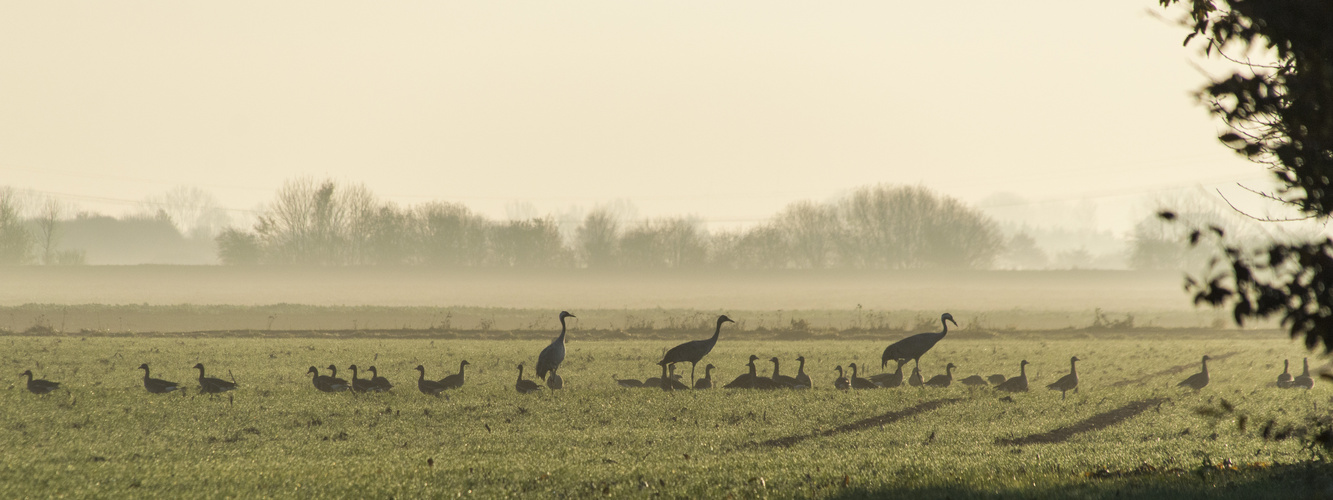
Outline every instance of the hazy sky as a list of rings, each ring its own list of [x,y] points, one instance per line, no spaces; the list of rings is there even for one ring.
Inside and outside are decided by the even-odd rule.
[[[1229,153],[1215,141],[1217,127],[1190,95],[1204,81],[1191,50],[1180,47],[1184,31],[1149,15],[1158,1],[886,2],[678,2],[318,2],[3,2],[0,6],[0,184],[58,194],[84,206],[114,212],[131,202],[185,183],[209,190],[230,208],[250,209],[267,200],[286,179],[305,174],[363,183],[384,198],[409,204],[434,199],[460,201],[493,216],[504,216],[506,203],[527,199],[543,212],[625,198],[647,216],[693,213],[723,225],[763,219],[794,200],[825,200],[853,187],[877,183],[922,184],[976,204],[1002,191],[1033,201],[1096,201],[1105,224],[1126,225],[1118,211],[1145,204],[1139,196],[1202,185],[1267,184],[1263,170]]]

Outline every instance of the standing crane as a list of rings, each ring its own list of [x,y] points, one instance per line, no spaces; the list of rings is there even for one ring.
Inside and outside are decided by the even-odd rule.
[[[537,374],[542,380],[546,379],[548,372],[553,372],[558,369],[565,357],[565,347],[566,325],[565,318],[570,317],[577,317],[563,310],[559,316],[561,327],[561,334],[549,345],[543,349],[539,356],[537,364]]]
[[[663,357],[662,362],[669,363],[691,362],[691,385],[693,385],[695,377],[695,368],[698,362],[710,352],[718,341],[722,325],[727,322],[735,322],[725,315],[720,315],[717,320],[714,334],[711,338],[686,342],[671,348]]]
[[[900,366],[910,360],[915,361],[915,367],[919,368],[919,359],[947,334],[948,323],[952,322],[957,325],[950,313],[944,313],[941,317],[942,331],[938,333],[924,333],[913,335],[893,343],[886,348],[882,356],[882,368],[885,368],[890,360],[895,360]]]
[[[1062,394],[1062,400],[1065,400],[1066,392],[1071,390],[1077,393],[1079,381],[1075,363],[1081,359],[1074,356],[1070,359],[1071,369],[1070,373],[1064,376],[1046,387],[1050,390],[1059,390]]]

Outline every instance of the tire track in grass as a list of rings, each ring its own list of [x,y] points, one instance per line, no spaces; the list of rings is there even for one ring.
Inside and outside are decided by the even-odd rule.
[[[1010,445],[1049,444],[1064,442],[1078,434],[1100,430],[1134,417],[1152,407],[1168,401],[1167,397],[1159,397],[1131,402],[1113,410],[1097,414],[1076,423],[1047,432],[1034,434],[1014,439],[998,438],[995,443],[999,445]]]
[[[817,433],[790,436],[768,440],[758,444],[765,446],[782,447],[788,447],[812,437],[826,437],[844,433],[857,431],[898,421],[906,418],[937,409],[941,407],[963,401],[964,397],[927,401],[906,409],[890,412],[877,416],[868,418]]]
[[[1110,387],[1121,387],[1133,385],[1140,385],[1150,379],[1156,377],[1180,373],[1192,368],[1198,367],[1201,363],[1197,360],[1190,363],[1175,366],[1165,369],[1133,379],[1124,380],[1111,384]],[[1219,361],[1230,357],[1240,353],[1240,351],[1234,351],[1209,358],[1212,361]]]

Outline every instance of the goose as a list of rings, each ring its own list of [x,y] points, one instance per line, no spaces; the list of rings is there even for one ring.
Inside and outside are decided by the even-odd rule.
[[[795,378],[788,376],[780,375],[780,369],[779,360],[776,356],[769,359],[774,365],[773,373],[771,379],[776,384],[781,387],[790,388],[796,387],[799,384]]]
[[[425,370],[424,365],[418,365],[415,369],[419,371],[418,388],[421,393],[438,397],[447,387],[440,382],[432,380],[426,380],[424,374]]]
[[[751,355],[747,364],[749,368],[749,372],[741,375],[728,384],[724,385],[724,388],[754,388],[755,381],[758,377],[756,371],[755,361],[759,359],[756,355]]]
[[[350,385],[350,388],[355,392],[366,392],[374,389],[371,380],[359,378],[359,370],[357,365],[350,365],[348,369],[352,371],[353,375]]]
[[[951,314],[945,312],[940,318],[944,329],[938,333],[923,333],[910,336],[888,346],[882,356],[882,368],[886,367],[888,362],[893,360],[900,364],[904,364],[908,361],[915,361],[915,366],[919,369],[919,358],[922,356],[947,334],[948,323],[953,322],[957,326]]]
[[[538,377],[545,380],[549,372],[552,372],[559,368],[565,357],[566,318],[575,316],[563,310],[559,315],[559,320],[561,324],[561,332],[559,336],[550,343],[547,347],[543,349],[539,355],[536,369]]]
[[[439,380],[439,383],[443,385],[447,389],[453,389],[462,387],[465,382],[465,367],[471,364],[466,360],[462,360],[459,365],[459,369],[458,373],[447,376]]]
[[[1030,363],[1026,360],[1022,360],[1020,364],[1020,375],[1016,377],[1006,380],[996,386],[997,390],[1008,392],[1028,392],[1028,382],[1025,371],[1025,367]]]
[[[858,371],[858,366],[856,363],[852,363],[848,366],[852,369],[851,382],[851,387],[854,389],[872,389],[879,388],[878,385],[865,378],[861,378],[857,375]]]
[[[705,368],[705,377],[696,381],[694,385],[694,389],[710,389],[714,387],[711,379],[711,372],[715,367],[711,364],[707,364]]]
[[[951,385],[953,378],[951,372],[956,366],[952,363],[948,363],[946,366],[946,375],[936,375],[924,383],[924,386],[940,388],[946,388]]]
[[[1278,375],[1276,385],[1279,388],[1289,388],[1292,383],[1293,379],[1292,375],[1289,372],[1289,360],[1284,360],[1284,369],[1282,373]]]
[[[688,390],[689,386],[685,385],[681,380],[683,377],[674,374],[674,363],[661,362],[668,373],[661,380],[659,386],[664,390]]]
[[[850,389],[851,385],[850,379],[845,375],[842,366],[839,365],[834,368],[838,373],[838,378],[835,379],[834,384],[836,389],[842,390],[846,390]]]
[[[615,382],[622,387],[633,388],[639,388],[644,387],[644,382],[634,379],[617,379],[618,375],[614,374],[612,376]]]
[[[524,365],[520,363],[518,366],[518,377],[515,386],[517,392],[526,394],[527,393],[537,392],[541,390],[541,386],[530,380],[524,380],[523,375]]]
[[[350,389],[351,385],[347,380],[336,377],[337,369],[335,365],[331,364],[326,368],[330,371],[330,375],[326,378],[333,387],[341,387],[340,391]]]
[[[909,386],[915,387],[919,387],[923,385],[924,381],[922,376],[918,368],[914,367],[912,372],[908,379]]]
[[[312,383],[316,389],[325,392],[335,392],[347,389],[346,385],[336,385],[332,382],[330,377],[319,375],[317,368],[312,366],[308,369],[307,374],[313,374]]]
[[[997,386],[1002,384],[1008,379],[1002,374],[993,374],[988,376],[986,380],[989,384]]]
[[[1292,388],[1304,388],[1308,390],[1313,387],[1313,380],[1310,374],[1308,360],[1308,358],[1303,358],[1304,369],[1302,374],[1294,378],[1290,386]]]
[[[1078,392],[1079,379],[1076,370],[1075,363],[1081,359],[1075,356],[1070,359],[1071,367],[1070,373],[1062,377],[1056,381],[1047,385],[1047,389],[1061,391],[1063,400],[1065,399],[1067,391],[1071,391]]]
[[[903,381],[902,365],[898,365],[896,371],[893,373],[882,373],[868,378],[879,385],[886,388],[899,387],[902,385]]]
[[[1207,361],[1212,360],[1211,356],[1203,355],[1201,364],[1202,364],[1201,372],[1194,374],[1177,384],[1177,387],[1186,387],[1198,391],[1207,386],[1210,382],[1210,378],[1207,366]]]
[[[691,362],[691,385],[695,381],[695,368],[698,362],[710,352],[718,341],[722,325],[727,322],[735,322],[725,315],[720,315],[716,321],[715,332],[711,338],[686,342],[678,345],[667,351],[661,361],[669,363]]]
[[[34,379],[31,370],[27,370],[19,375],[28,377],[27,388],[32,393],[40,395],[49,393],[59,388],[60,383],[41,379]]]
[[[206,393],[219,393],[234,390],[238,387],[235,382],[214,378],[205,377],[205,368],[202,363],[198,363],[193,367],[199,370],[200,374],[198,380],[201,387],[201,392]]]
[[[990,385],[987,380],[978,375],[973,375],[960,380],[963,385],[970,386],[988,386]]]
[[[802,356],[798,356],[797,361],[799,362],[798,369],[798,375],[795,377],[798,384],[797,388],[803,388],[808,389],[813,387],[811,379],[804,371],[804,366],[806,362],[805,358]]]
[[[138,368],[144,370],[143,384],[146,390],[151,393],[158,394],[168,393],[180,389],[179,384],[160,379],[155,379],[150,377],[150,370],[148,365],[145,363]]]
[[[546,381],[546,386],[552,390],[558,390],[563,388],[563,379],[556,370],[552,370],[549,375]]]
[[[376,366],[371,366],[366,369],[371,373],[370,385],[369,390],[379,392],[383,392],[391,390],[393,386],[385,377],[378,376]]]

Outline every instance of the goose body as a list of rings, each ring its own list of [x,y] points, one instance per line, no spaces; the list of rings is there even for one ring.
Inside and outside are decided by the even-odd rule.
[[[144,370],[144,374],[143,383],[146,390],[151,393],[158,394],[168,393],[180,389],[179,384],[160,379],[151,378],[149,366],[145,363],[138,368]]]
[[[946,388],[950,386],[953,378],[951,372],[956,366],[952,363],[948,363],[946,366],[946,375],[938,375],[925,382],[924,385],[929,387]]]
[[[1282,373],[1278,375],[1276,383],[1278,388],[1288,388],[1292,385],[1293,378],[1289,371],[1289,360],[1284,360],[1284,369]]]
[[[674,374],[674,363],[664,363],[666,368],[667,374],[664,378],[661,379],[660,387],[665,390],[688,390],[689,386],[686,385],[680,380],[684,377]]]
[[[546,381],[547,387],[552,390],[558,390],[563,388],[563,378],[559,375],[557,371],[552,371],[549,375]]]
[[[947,333],[948,322],[953,322],[956,327],[957,325],[950,313],[944,313],[941,317],[942,331],[938,333],[923,333],[910,336],[888,346],[884,351],[882,357],[882,369],[891,359],[899,364],[904,364],[908,361],[915,361],[915,366],[919,367],[919,359],[938,342],[944,338]]]
[[[1071,368],[1070,373],[1064,376],[1046,387],[1050,390],[1059,390],[1062,394],[1062,400],[1064,400],[1068,391],[1073,391],[1077,394],[1079,381],[1075,363],[1081,360],[1075,356],[1070,358]]]
[[[355,392],[365,392],[374,390],[371,380],[359,378],[359,370],[357,365],[351,365],[347,368],[352,371],[353,375],[352,379],[350,383],[350,388]]]
[[[215,378],[205,377],[205,367],[200,362],[193,367],[200,372],[198,380],[200,384],[200,390],[204,393],[218,393],[235,390],[238,386],[233,382]]]
[[[520,393],[529,393],[541,391],[541,387],[533,381],[523,379],[523,372],[524,368],[523,364],[518,364],[518,377],[515,386],[516,391]]]
[[[973,375],[960,380],[963,385],[970,386],[987,386],[991,385],[985,379],[978,375]]]
[[[1309,370],[1308,358],[1304,358],[1303,361],[1304,368],[1302,374],[1294,378],[1290,386],[1292,388],[1300,388],[1311,389],[1313,386],[1313,380]]]
[[[838,378],[835,379],[834,384],[836,389],[843,390],[848,390],[851,386],[851,380],[844,374],[843,367],[840,365],[834,368],[838,373]]]
[[[644,382],[634,379],[617,379],[617,375],[613,374],[613,379],[619,386],[629,388],[639,388],[644,387]]]
[[[804,368],[806,361],[803,356],[798,356],[797,361],[799,362],[798,369],[798,374],[795,378],[797,382],[797,388],[804,388],[806,389],[813,388],[812,382],[809,376],[804,372]]]
[[[369,390],[379,392],[385,392],[391,390],[393,386],[387,379],[378,375],[377,370],[375,366],[371,366],[366,369],[371,372],[371,376]]]
[[[331,371],[327,378],[329,384],[334,387],[341,387],[340,391],[351,389],[351,385],[347,380],[336,377],[337,369],[335,365],[331,364],[326,368]]]
[[[696,381],[694,385],[694,389],[710,389],[714,387],[711,379],[711,371],[715,368],[711,363],[705,366],[705,377]]]
[[[922,376],[918,368],[914,367],[912,372],[908,379],[908,384],[913,387],[919,387],[923,385],[924,381]]]
[[[1028,392],[1028,382],[1025,371],[1025,367],[1030,363],[1026,360],[1022,360],[1020,364],[1020,375],[1016,377],[1005,380],[996,386],[997,390],[1008,392]]]
[[[1184,387],[1192,389],[1196,391],[1200,390],[1209,384],[1210,378],[1207,366],[1207,362],[1211,359],[1208,355],[1203,355],[1201,363],[1201,372],[1194,374],[1177,384],[1178,387]]]
[[[789,388],[795,388],[798,384],[797,380],[793,377],[782,375],[780,375],[780,367],[779,360],[777,357],[773,357],[769,360],[774,364],[773,373],[771,380],[780,387]]]
[[[661,361],[669,363],[679,363],[687,361],[691,363],[691,383],[693,383],[695,375],[695,368],[698,362],[709,353],[717,343],[722,325],[727,322],[735,322],[725,315],[720,315],[716,321],[715,332],[711,338],[686,342],[678,345],[667,351]]]
[[[758,379],[754,362],[759,359],[756,355],[751,355],[747,364],[749,368],[749,372],[741,375],[728,384],[724,385],[724,388],[754,388],[755,380]]]
[[[858,376],[858,366],[856,363],[852,363],[848,366],[852,369],[851,382],[851,387],[854,389],[872,389],[879,388],[879,386],[873,382],[867,379]]]
[[[438,397],[447,387],[439,381],[427,380],[424,375],[425,370],[424,365],[418,365],[415,369],[419,371],[418,388],[421,393]]]
[[[548,374],[558,369],[565,357],[566,351],[565,347],[566,327],[566,323],[565,318],[575,316],[563,310],[558,317],[561,324],[561,334],[549,345],[543,349],[539,356],[536,369],[538,377],[545,380]]]
[[[903,383],[902,365],[898,365],[894,373],[882,373],[868,378],[879,385],[886,388],[900,387]]]
[[[47,394],[59,388],[60,383],[41,379],[34,379],[31,370],[26,370],[19,376],[25,376],[28,378],[26,386],[27,390],[35,394]]]
[[[459,369],[458,373],[447,376],[439,380],[439,383],[443,385],[445,389],[454,389],[462,387],[465,382],[465,367],[471,364],[466,360],[462,360],[459,365]]]
[[[1008,379],[1002,374],[992,374],[987,377],[987,382],[993,385],[997,386],[1004,383]]]
[[[336,385],[331,381],[331,377],[319,375],[317,367],[312,366],[308,369],[307,374],[312,374],[312,383],[316,389],[325,392],[335,392],[347,389],[346,385]]]

